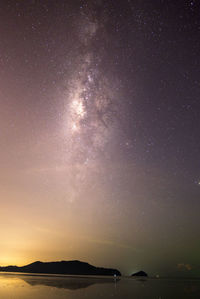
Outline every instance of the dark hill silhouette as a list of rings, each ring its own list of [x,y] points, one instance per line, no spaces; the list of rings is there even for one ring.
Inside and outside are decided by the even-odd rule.
[[[138,272],[133,274],[130,276],[134,276],[147,277],[148,276],[146,272],[142,271],[140,271]]]
[[[109,276],[114,275],[121,276],[121,274],[118,270],[114,269],[102,268],[93,266],[87,263],[74,260],[76,261],[70,261],[48,262],[42,262],[38,261],[21,267],[15,266],[0,267],[0,271],[11,272],[35,273],[54,274],[58,274],[79,275],[107,275]]]

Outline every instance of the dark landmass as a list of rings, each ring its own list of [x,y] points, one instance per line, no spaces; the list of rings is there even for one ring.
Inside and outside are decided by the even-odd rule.
[[[147,273],[143,271],[139,271],[139,272],[133,274],[130,276],[137,276],[144,277],[148,277]]]
[[[114,275],[121,276],[121,274],[118,270],[114,269],[96,267],[84,262],[78,261],[74,260],[76,261],[70,261],[48,262],[42,262],[38,261],[21,267],[15,266],[0,267],[0,271],[9,272],[14,272],[33,273],[54,274],[58,274],[79,275],[102,275],[109,276]]]

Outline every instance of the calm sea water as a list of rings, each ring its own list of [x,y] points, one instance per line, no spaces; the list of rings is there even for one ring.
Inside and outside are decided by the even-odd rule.
[[[154,299],[173,299],[200,298],[200,280],[166,279],[149,279],[127,278],[121,278],[118,282],[111,278],[93,277],[65,277],[42,275],[41,276],[26,274],[6,274],[0,273],[0,299],[46,299],[57,299],[61,298],[70,299],[96,299],[100,298],[141,299],[145,298]]]

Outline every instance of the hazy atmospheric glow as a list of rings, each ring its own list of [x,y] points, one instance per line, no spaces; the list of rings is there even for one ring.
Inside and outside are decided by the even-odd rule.
[[[21,265],[38,260],[44,261],[77,259],[101,266],[118,268],[124,275],[141,269],[152,275],[199,275],[199,237],[200,179],[199,157],[200,141],[199,137],[200,115],[199,95],[200,91],[199,76],[200,65],[199,48],[200,7],[196,0],[192,6],[189,1],[125,1],[97,0],[91,1],[75,0],[69,1],[6,1],[1,5],[3,13],[0,29],[1,36],[0,55],[0,105],[1,111],[0,124],[1,162],[0,177],[0,265],[14,264]]]

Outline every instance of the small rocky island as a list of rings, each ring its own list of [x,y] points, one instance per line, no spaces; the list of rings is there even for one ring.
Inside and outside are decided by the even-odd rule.
[[[112,276],[116,275],[117,276],[121,276],[121,274],[118,270],[114,269],[96,267],[85,262],[77,261],[79,260],[75,260],[73,261],[69,261],[47,262],[42,262],[38,261],[21,267],[15,266],[0,267],[0,271],[9,272],[14,272],[33,273],[54,274],[80,275],[99,275]]]
[[[139,277],[137,276],[142,277],[148,277],[147,273],[143,271],[138,271],[140,272],[137,272],[131,275],[132,277],[136,276]]]

